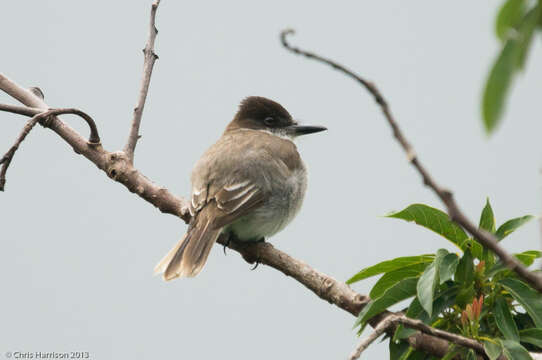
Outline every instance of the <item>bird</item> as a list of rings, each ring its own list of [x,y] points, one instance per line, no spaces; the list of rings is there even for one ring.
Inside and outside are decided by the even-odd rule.
[[[225,233],[236,241],[245,242],[263,241],[281,230],[291,222],[301,208],[307,186],[307,170],[294,142],[298,136],[325,131],[326,127],[301,125],[293,119],[289,112],[277,102],[261,96],[251,96],[242,100],[236,114],[216,143],[209,148],[196,163],[191,174],[191,199],[188,207],[191,217],[186,234],[161,260],[155,267],[155,274],[162,274],[165,281],[181,277],[194,277],[203,269],[212,247],[220,235]]]

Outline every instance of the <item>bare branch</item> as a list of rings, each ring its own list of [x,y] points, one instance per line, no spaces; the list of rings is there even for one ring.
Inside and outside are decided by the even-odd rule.
[[[156,12],[160,2],[160,0],[156,0],[152,5],[151,10],[149,36],[146,45],[143,51],[144,55],[143,77],[142,80],[137,104],[134,110],[133,118],[130,132],[124,151],[128,157],[129,161],[133,163],[135,149],[138,139],[140,138],[139,131],[142,115],[144,108],[149,86],[153,68],[155,62],[158,58],[154,51],[154,44],[158,31],[155,25]]]
[[[365,350],[379,337],[383,334],[395,323],[396,319],[396,315],[390,315],[379,323],[371,334],[360,342],[354,351],[350,355],[348,359],[351,360],[355,360],[359,358],[364,350]]]
[[[4,104],[0,104],[0,111],[8,112],[31,117],[44,111],[43,110],[43,109],[27,107],[19,106]]]
[[[8,168],[15,153],[19,146],[28,134],[41,118],[39,113],[29,120],[23,128],[20,134],[12,147],[8,151],[0,160],[0,164],[2,165],[0,172],[0,191],[4,191],[6,180],[6,173]]]
[[[445,205],[449,216],[454,221],[462,226],[481,244],[495,253],[507,267],[514,271],[534,288],[542,293],[542,276],[530,271],[524,266],[514,257],[508,253],[499,245],[495,236],[479,228],[468,219],[460,210],[453,197],[453,194],[448,190],[439,186],[436,182],[420,162],[415,152],[402,133],[392,114],[386,101],[376,86],[343,66],[331,60],[290,45],[285,37],[295,32],[292,30],[285,30],[280,35],[281,41],[284,47],[291,52],[325,63],[359,82],[366,90],[370,92],[381,109],[393,132],[394,137],[398,141],[405,152],[408,160],[416,169],[421,176],[424,184],[432,189]]]
[[[40,121],[44,126],[48,126],[47,123],[48,118],[55,115],[66,114],[75,114],[84,118],[90,126],[91,130],[89,141],[90,144],[95,145],[99,145],[100,140],[96,126],[92,118],[82,111],[75,109],[51,109],[53,110],[44,111],[37,114],[32,117],[23,128],[15,143],[0,160],[2,167],[0,171],[0,191],[4,191],[4,188],[6,180],[5,176],[8,168],[15,153],[18,148],[35,125]],[[40,109],[29,108],[32,112]]]
[[[475,350],[479,354],[483,356],[485,355],[483,345],[477,341],[463,336],[438,329],[429,326],[418,320],[409,318],[403,315],[399,315],[391,314],[381,321],[375,329],[367,338],[363,339],[357,347],[352,353],[348,359],[353,360],[358,359],[363,351],[375,340],[387,330],[398,324],[402,324],[409,328],[415,329],[432,336],[447,340],[455,344]]]
[[[93,119],[89,115],[82,111],[74,108],[63,108],[59,109],[52,109],[38,116],[43,119],[47,120],[48,117],[65,114],[72,114],[77,115],[81,117],[86,121],[90,128],[90,134],[88,142],[92,145],[96,145],[100,144],[100,139],[96,125]],[[46,127],[48,127],[48,121],[44,121],[43,124]]]
[[[56,116],[51,115],[47,123],[47,127],[55,132],[71,146],[75,152],[84,156],[110,177],[155,206],[162,212],[176,215],[188,223],[190,216],[187,210],[188,204],[186,200],[176,196],[164,188],[155,184],[133,167],[131,163],[123,152],[108,152],[99,144],[92,144]],[[4,91],[9,95],[19,100],[28,106],[47,110],[48,106],[42,99],[0,74],[0,89]],[[51,112],[65,109],[56,109]]]

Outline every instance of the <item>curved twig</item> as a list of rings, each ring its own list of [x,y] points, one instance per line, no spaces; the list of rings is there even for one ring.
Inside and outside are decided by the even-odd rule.
[[[89,144],[96,145],[100,144],[100,138],[98,132],[97,127],[93,119],[89,115],[82,111],[78,109],[72,108],[62,108],[58,109],[52,109],[41,114],[39,113],[40,119],[44,119],[43,124],[44,127],[49,127],[51,122],[54,121],[54,116],[65,114],[71,114],[78,115],[86,121],[90,128],[90,135],[88,140]]]
[[[44,126],[48,126],[47,121],[53,116],[63,114],[75,114],[80,116],[85,119],[91,129],[89,144],[95,145],[100,144],[100,140],[96,126],[91,117],[82,111],[75,109],[52,109],[47,111],[42,111],[36,114],[26,123],[14,144],[0,160],[2,167],[0,170],[0,191],[4,191],[6,180],[6,173],[14,155],[20,145],[36,124],[40,121]],[[41,109],[31,108],[26,112],[19,107],[13,106],[0,105],[0,110],[6,109],[6,111],[14,112],[25,115],[39,111]],[[10,111],[15,109],[17,111]]]
[[[287,40],[287,36],[293,34],[293,30],[289,29],[281,32],[280,37],[282,43],[285,48],[293,53],[307,57],[327,64],[331,66],[335,69],[356,80],[372,95],[381,109],[393,132],[394,137],[398,141],[405,152],[408,160],[416,169],[421,176],[424,184],[432,189],[445,205],[450,219],[461,225],[481,244],[495,253],[507,267],[514,271],[534,288],[542,293],[542,276],[530,271],[524,266],[514,257],[505,251],[498,243],[494,235],[479,228],[474,224],[462,213],[454,199],[452,192],[438,185],[434,179],[420,162],[415,152],[402,133],[391,112],[387,102],[374,84],[364,79],[345,67],[331,60],[290,45]]]
[[[158,57],[154,51],[154,44],[158,31],[155,25],[156,12],[161,0],[157,0],[152,4],[151,9],[149,36],[145,48],[143,49],[144,57],[143,76],[142,80],[137,104],[134,110],[133,118],[131,128],[127,142],[124,148],[124,151],[131,163],[133,162],[135,149],[137,142],[140,138],[139,131],[140,126],[151,77],[154,64]]]

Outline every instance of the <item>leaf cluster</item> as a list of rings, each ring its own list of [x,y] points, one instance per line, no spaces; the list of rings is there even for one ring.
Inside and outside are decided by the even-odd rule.
[[[529,351],[542,351],[542,296],[519,278],[500,261],[494,253],[484,248],[472,238],[459,226],[450,220],[447,214],[439,210],[423,204],[413,204],[401,211],[388,215],[388,217],[409,221],[429,229],[453,243],[461,252],[457,254],[441,248],[436,253],[396,258],[363,269],[348,280],[348,285],[375,275],[382,275],[370,291],[371,300],[360,313],[355,324],[360,333],[371,318],[395,304],[406,299],[413,298],[406,310],[406,316],[420,320],[433,327],[472,338],[482,342],[489,358],[497,359],[502,353],[510,359],[530,359]],[[497,228],[493,211],[488,200],[481,214],[479,228],[492,233],[501,241],[534,217],[526,216],[510,219]],[[390,341],[390,359],[430,359],[430,356],[414,351],[405,340],[416,331],[399,325]],[[515,255],[525,266],[529,266],[542,255],[541,251],[529,250]],[[460,354],[463,358],[476,358],[472,350],[451,346],[447,359]]]

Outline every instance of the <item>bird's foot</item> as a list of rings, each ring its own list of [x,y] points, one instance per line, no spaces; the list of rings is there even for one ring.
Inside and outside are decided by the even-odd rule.
[[[257,251],[258,253],[255,260],[254,261],[255,265],[250,269],[252,271],[256,269],[260,263],[260,258],[259,251]],[[265,238],[262,237],[262,238],[258,240],[255,242],[256,244],[263,243],[265,242]]]

